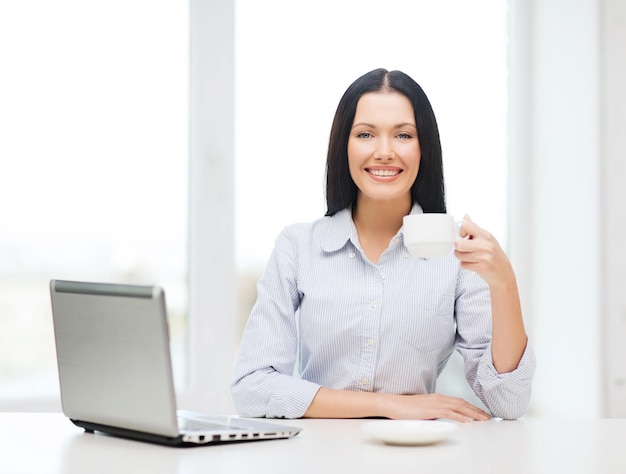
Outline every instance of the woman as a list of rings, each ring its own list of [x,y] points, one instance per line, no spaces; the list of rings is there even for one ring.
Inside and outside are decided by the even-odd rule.
[[[487,420],[491,415],[513,420],[525,413],[536,359],[527,342],[513,267],[495,239],[466,216],[455,249],[448,256],[429,259],[410,258],[403,244],[402,219],[407,213],[446,212],[441,152],[438,129],[430,103],[419,85],[403,72],[377,69],[357,79],[341,98],[332,126],[327,161],[327,215],[313,223],[291,225],[282,231],[258,287],[258,298],[244,332],[231,389],[236,408],[243,417],[294,417],[351,418],[375,416],[399,419],[446,418],[459,421]],[[468,383],[492,413],[487,413],[461,399],[434,393],[436,380],[454,349],[463,355]]]

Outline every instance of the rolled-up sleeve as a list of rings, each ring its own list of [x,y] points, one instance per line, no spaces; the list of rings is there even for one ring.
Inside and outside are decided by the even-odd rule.
[[[532,379],[535,369],[536,361],[534,352],[529,340],[517,368],[511,372],[503,373],[498,373],[493,364],[491,346],[485,352],[478,366],[476,377],[477,386],[481,387],[482,397],[494,416],[506,419],[516,419],[524,415],[530,400]]]
[[[257,286],[258,296],[244,331],[231,385],[231,392],[235,408],[240,415],[245,417],[298,418],[303,416],[319,389],[319,385],[293,376],[297,355],[298,340],[296,316],[300,298],[297,288],[297,253],[286,228],[279,236],[264,273]]]
[[[536,364],[536,358],[530,341],[528,341],[524,352],[516,369],[507,373],[498,373],[493,364],[491,336],[492,317],[489,290],[485,282],[475,273],[462,270],[458,282],[456,308],[457,333],[456,348],[463,356],[465,363],[465,371],[468,382],[476,394],[488,408],[493,416],[505,419],[517,419],[525,413],[530,400],[532,380]]]

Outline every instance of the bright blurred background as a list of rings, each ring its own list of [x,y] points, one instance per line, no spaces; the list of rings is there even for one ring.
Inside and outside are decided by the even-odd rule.
[[[341,94],[356,77],[376,67],[404,70],[422,84],[436,112],[442,139],[449,212],[458,216],[467,213],[500,240],[516,266],[528,327],[540,361],[534,386],[532,409],[535,414],[626,415],[626,330],[622,239],[626,226],[621,210],[624,143],[624,53],[626,6],[619,0],[444,0],[437,2],[426,0],[321,0],[316,2],[225,0],[0,1],[0,409],[59,410],[57,378],[48,289],[50,278],[160,284],[166,288],[177,390],[195,393],[196,406],[213,403],[215,391],[227,391],[228,369],[238,345],[228,337],[212,339],[192,329],[205,319],[226,321],[238,338],[255,296],[255,285],[281,228],[293,222],[314,220],[324,214],[324,166],[330,123]],[[229,151],[214,162],[235,177],[217,203],[234,209],[232,230],[211,222],[211,206],[192,185],[191,166],[205,159],[190,150],[195,106],[219,118],[234,116],[233,136],[222,137]],[[223,235],[232,240],[223,250],[235,273],[236,310],[224,313],[209,281],[190,282],[190,268],[206,264],[192,243],[197,215],[204,215],[210,231],[200,246],[212,250]],[[199,349],[212,344],[226,370],[199,391],[194,382],[208,361]],[[218,77],[232,82],[233,91],[215,91],[215,103],[207,106],[191,85]],[[209,49],[208,69],[198,68],[190,49]],[[198,38],[213,28],[224,43],[197,45]],[[208,295],[201,312],[189,308],[199,291]],[[219,60],[219,51],[232,51],[233,68]],[[205,140],[214,139],[215,130],[206,130]],[[224,398],[215,407],[230,409]]]

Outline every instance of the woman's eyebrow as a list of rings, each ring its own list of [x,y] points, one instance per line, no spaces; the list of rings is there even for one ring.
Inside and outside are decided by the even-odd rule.
[[[352,129],[362,126],[370,128],[377,128],[375,125],[363,122],[358,122],[360,123],[355,123],[352,127]],[[401,128],[408,126],[415,128],[417,128],[415,124],[411,122],[405,122],[396,125],[393,127],[394,129]]]
[[[394,128],[403,128],[407,126],[409,126],[415,128],[416,128],[416,125],[414,123],[410,122],[405,122],[394,126]]]
[[[376,128],[376,126],[372,124],[361,122],[360,123],[356,123],[352,126],[352,130],[353,129],[357,127],[364,126],[370,128]]]

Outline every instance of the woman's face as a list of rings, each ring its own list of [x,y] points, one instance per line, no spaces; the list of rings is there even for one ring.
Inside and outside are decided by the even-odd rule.
[[[421,154],[412,104],[407,97],[397,92],[375,92],[364,94],[358,102],[354,121],[348,141],[348,158],[350,174],[359,190],[359,199],[386,200],[401,200],[405,203],[406,197],[410,198],[410,190],[417,176],[420,162]]]

